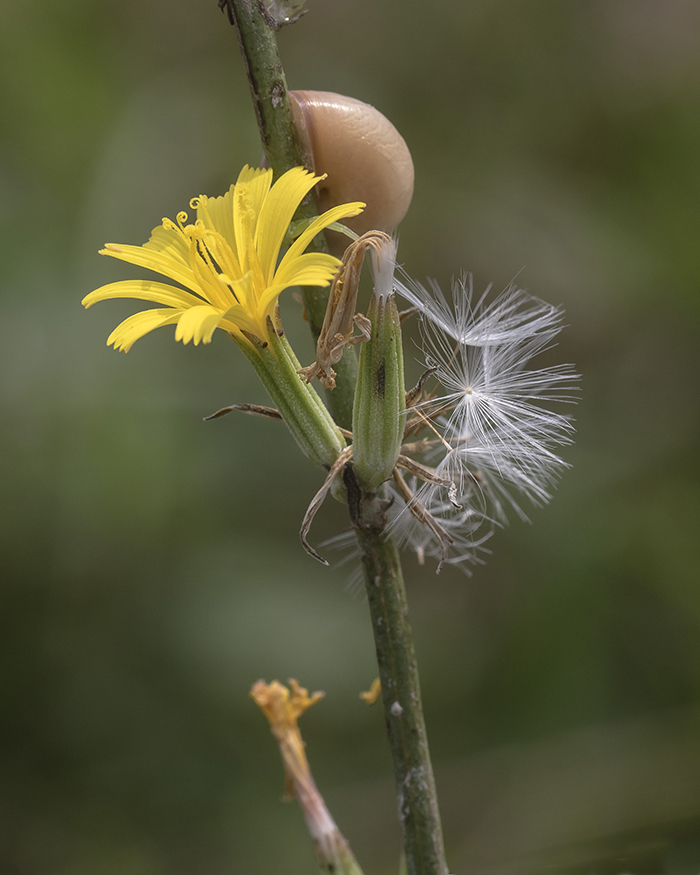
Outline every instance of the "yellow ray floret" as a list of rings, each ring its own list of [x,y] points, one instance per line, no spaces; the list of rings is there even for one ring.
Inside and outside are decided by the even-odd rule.
[[[247,333],[265,339],[268,318],[273,316],[280,292],[292,285],[325,286],[332,281],[341,261],[325,253],[304,253],[314,236],[333,223],[361,212],[366,204],[358,202],[336,206],[311,222],[278,263],[280,250],[291,222],[301,201],[321,178],[301,167],[291,169],[272,185],[272,170],[244,168],[225,196],[213,198],[201,196],[192,200],[189,207],[196,212],[196,220],[189,224],[187,212],[178,213],[176,223],[166,218],[152,233],[150,240],[142,246],[108,244],[99,252],[156,272],[184,287],[147,280],[122,281],[103,286],[87,295],[82,302],[85,307],[112,298],[133,298],[158,304],[160,308],[144,310],[127,318],[110,334],[107,343],[127,353],[135,341],[161,325],[176,324],[175,340],[209,343],[216,328],[222,328],[241,340]]]

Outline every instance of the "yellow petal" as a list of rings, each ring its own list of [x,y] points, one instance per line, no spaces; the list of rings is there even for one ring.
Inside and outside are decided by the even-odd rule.
[[[112,299],[127,298],[142,300],[177,308],[187,308],[201,305],[203,301],[199,298],[175,287],[161,283],[143,280],[129,280],[112,283],[99,288],[90,293],[83,299],[82,304],[87,308],[100,301]]]
[[[283,290],[293,285],[299,285],[322,286],[330,284],[336,273],[340,262],[332,256],[322,253],[308,253],[298,257],[282,271],[277,272],[274,284],[266,288],[260,298],[259,305],[265,316],[270,315],[271,305]]]
[[[257,168],[252,170],[248,167],[248,172],[245,178],[245,182],[247,187],[250,200],[250,206],[255,216],[254,225],[256,225],[261,211],[272,185],[273,175],[273,171],[268,168]],[[239,177],[240,182],[243,172]]]
[[[180,261],[184,265],[189,265],[189,247],[188,242],[181,232],[175,228],[169,220],[163,220],[167,222],[167,228],[162,224],[154,228],[149,239],[144,245],[144,247],[162,253]]]
[[[233,194],[233,223],[237,254],[242,271],[247,271],[250,267],[248,256],[248,250],[254,239],[255,231],[259,216],[272,184],[272,169],[252,169],[246,165],[239,175]]]
[[[231,314],[231,318],[226,318],[226,313],[222,318],[218,326],[223,330],[233,334],[237,337],[240,337],[242,331],[246,331],[257,336],[261,333],[258,323],[252,321],[247,313],[234,313]]]
[[[341,264],[340,260],[326,253],[305,253],[284,264],[284,259],[274,277],[274,285],[282,284],[284,288],[291,285],[325,285],[331,281],[337,272]]]
[[[289,262],[296,258],[304,251],[311,241],[319,232],[340,219],[358,215],[366,205],[360,201],[336,206],[327,211],[313,221],[293,243],[289,248],[280,264],[280,269],[287,266]]]
[[[238,304],[249,314],[254,314],[257,307],[257,299],[252,274],[249,270],[240,280],[232,281],[232,289]]]
[[[182,311],[169,309],[149,309],[130,316],[116,327],[107,340],[107,345],[113,345],[115,349],[127,352],[135,342],[146,334],[159,327],[177,322],[180,317]]]
[[[272,170],[269,168],[253,168],[246,164],[239,173],[236,184],[241,183],[248,185],[254,184],[256,180],[263,179],[268,180],[267,184],[267,191],[272,183]]]
[[[225,312],[219,325],[223,330],[237,332],[239,333],[243,330],[262,338],[266,337],[263,318],[258,319],[247,310],[239,305],[234,305]]]
[[[197,346],[202,340],[205,344],[210,342],[214,331],[224,315],[224,311],[207,305],[201,305],[184,311],[179,320],[175,335],[175,340],[181,340],[185,345],[192,339]]]
[[[238,257],[235,242],[233,223],[233,199],[234,185],[232,184],[229,189],[223,196],[206,199],[206,210],[198,209],[197,218],[202,220],[207,227],[211,226],[215,230],[222,234],[233,250],[234,254]],[[206,222],[206,214],[207,210],[212,223]]]
[[[162,227],[154,228],[150,240],[143,246],[137,246],[117,244],[107,244],[100,253],[152,270],[180,283],[193,291],[198,291],[197,284],[189,264],[189,252],[186,242],[180,233],[173,229],[167,229]]]
[[[272,188],[262,208],[257,225],[255,240],[261,267],[267,284],[271,283],[279,251],[290,223],[299,205],[305,196],[322,177],[318,177],[301,167],[296,167],[283,174]]]

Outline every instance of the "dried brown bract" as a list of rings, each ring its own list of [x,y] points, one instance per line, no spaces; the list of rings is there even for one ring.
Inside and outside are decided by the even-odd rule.
[[[345,252],[338,272],[332,284],[323,325],[317,343],[316,362],[298,371],[307,382],[318,376],[325,389],[333,389],[335,385],[335,373],[333,365],[338,363],[342,357],[345,347],[370,340],[371,324],[365,316],[356,312],[356,307],[361,271],[367,249],[372,248],[377,250],[392,238],[383,231],[369,231],[348,247]],[[354,335],[355,324],[360,329],[360,335]]]

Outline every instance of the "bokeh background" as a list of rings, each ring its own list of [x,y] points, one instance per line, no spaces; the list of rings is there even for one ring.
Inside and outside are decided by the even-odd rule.
[[[219,193],[261,152],[234,32],[213,1],[3,0],[0,32],[1,486],[2,527],[0,872],[10,875],[301,875],[316,869],[298,807],[281,802],[282,776],[276,745],[247,693],[253,681],[291,676],[328,695],[302,722],[317,782],[368,875],[396,874],[399,844],[389,756],[380,712],[357,699],[376,673],[366,604],[346,586],[350,569],[325,570],[302,553],[297,536],[301,516],[321,480],[278,424],[241,416],[204,423],[202,417],[232,401],[266,402],[252,370],[222,334],[206,348],[183,347],[163,328],[121,356],[104,345],[109,331],[139,305],[114,301],[83,312],[80,297],[99,285],[139,272],[96,255],[104,241],[139,243],[198,192]],[[407,559],[406,571],[451,872],[512,875],[543,873],[693,875],[700,870],[700,630],[698,408],[700,301],[700,6],[693,0],[486,0],[389,3],[382,0],[318,0],[304,19],[278,35],[290,86],[347,93],[380,107],[402,131],[416,160],[416,197],[401,230],[401,256],[412,276],[443,281],[469,268],[478,288],[518,283],[567,311],[568,326],[553,360],[575,362],[583,376],[577,443],[564,454],[571,464],[552,503],[492,538],[493,556],[469,578],[449,567],[438,577]],[[298,307],[287,294],[285,322],[305,362],[313,353]],[[316,543],[346,527],[342,509],[329,507],[314,529]]]

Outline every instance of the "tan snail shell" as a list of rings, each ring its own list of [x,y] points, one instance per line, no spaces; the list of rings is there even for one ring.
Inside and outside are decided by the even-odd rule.
[[[291,91],[290,95],[295,124],[305,161],[317,173],[326,173],[328,177],[317,186],[316,197],[320,213],[338,204],[362,200],[368,205],[362,214],[346,220],[347,226],[360,235],[371,229],[393,232],[406,214],[413,194],[414,176],[413,162],[405,141],[391,122],[372,106],[356,99],[329,92]],[[343,238],[341,250],[347,245],[347,238]]]

